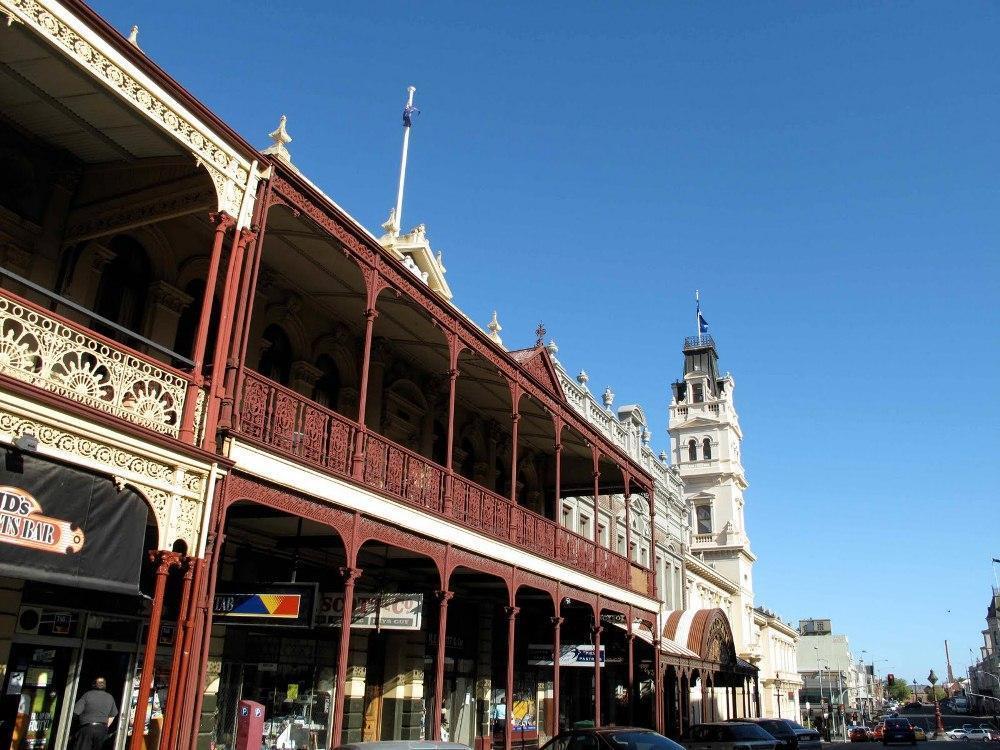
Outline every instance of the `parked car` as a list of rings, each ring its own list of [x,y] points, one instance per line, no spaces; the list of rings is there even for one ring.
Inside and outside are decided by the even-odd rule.
[[[615,727],[573,729],[561,733],[544,744],[540,750],[622,750],[627,747],[642,750],[685,750],[681,745],[651,730],[643,728]]]
[[[989,731],[979,727],[973,727],[966,731],[966,735],[965,739],[971,741],[990,741],[990,733]]]
[[[873,731],[873,740],[876,741],[881,742],[883,738],[885,726],[884,721],[876,725]]]
[[[990,731],[990,741],[996,742],[1000,742],[1000,730],[995,729]]]
[[[963,740],[967,738],[967,730],[963,728],[956,728],[946,732],[946,736],[950,739],[955,740]]]
[[[861,726],[854,726],[849,729],[848,735],[850,742],[866,742],[872,740],[872,733],[867,727]]]
[[[775,750],[777,743],[776,739],[761,727],[749,722],[721,722],[717,723],[708,723],[692,726],[686,735],[684,746],[688,750],[734,750],[738,747],[742,750]]]
[[[908,720],[900,718],[890,718],[885,721],[885,726],[882,738],[882,744],[887,745],[891,743],[907,743],[913,745],[917,744],[913,727]]]
[[[917,725],[913,725],[913,728],[916,741],[927,741],[928,737],[926,732],[923,727]]]
[[[820,750],[822,743],[818,730],[808,728],[788,719],[775,719],[771,718],[751,719],[731,719],[726,723],[753,723],[765,730],[777,740],[777,750]]]

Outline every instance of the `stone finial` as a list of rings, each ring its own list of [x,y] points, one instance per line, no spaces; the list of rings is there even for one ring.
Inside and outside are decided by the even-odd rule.
[[[648,446],[651,440],[652,434],[648,428],[644,428],[642,432],[641,440],[644,445]]]
[[[604,391],[602,395],[603,404],[608,411],[610,411],[615,397],[615,395],[609,385]]]
[[[381,224],[382,229],[389,235],[393,237],[397,237],[399,233],[399,226],[397,221],[395,208],[394,207],[390,209],[389,215],[386,221]]]
[[[586,387],[589,380],[589,376],[585,370],[581,370],[576,379],[580,385]]]
[[[273,143],[262,152],[265,154],[273,155],[280,160],[290,164],[292,163],[290,153],[287,148],[287,144],[293,140],[286,130],[287,116],[282,113],[277,128],[267,135]]]
[[[138,42],[139,29],[138,25],[133,25],[131,28],[130,33],[128,37],[128,42],[138,49],[140,49]]]
[[[661,451],[658,456],[659,460],[663,463],[667,463],[668,457],[668,455],[666,451]]]
[[[498,315],[495,309],[492,314],[492,317],[487,327],[489,334],[488,333],[489,338],[497,344],[501,346],[503,345],[502,340],[499,334],[502,329],[502,327],[498,320]]]
[[[550,341],[546,347],[550,355],[554,358],[558,352],[558,347],[554,339],[550,339]]]

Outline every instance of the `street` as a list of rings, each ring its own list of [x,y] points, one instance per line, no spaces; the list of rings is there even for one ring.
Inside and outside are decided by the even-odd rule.
[[[919,742],[918,747],[933,750],[947,746],[951,746],[953,749],[957,746],[971,750],[987,750],[992,747],[994,747],[994,743],[982,742],[971,742],[947,740],[929,740],[925,742]],[[825,743],[824,747],[830,747],[851,746],[859,748],[864,748],[880,746],[878,742],[858,743],[833,742],[829,743]]]

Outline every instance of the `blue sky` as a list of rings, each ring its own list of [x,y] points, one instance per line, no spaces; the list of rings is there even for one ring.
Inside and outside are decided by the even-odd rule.
[[[979,646],[992,579],[990,557],[999,556],[997,499],[998,237],[1000,6],[984,2],[604,3],[205,3],[97,0],[94,6],[124,32],[138,22],[142,48],[252,142],[263,147],[280,114],[288,114],[294,162],[366,225],[376,229],[394,201],[405,87],[414,83],[421,112],[413,131],[403,224],[426,223],[434,246],[442,250],[459,306],[484,325],[496,307],[510,347],[530,345],[537,321],[544,321],[570,371],[587,368],[594,389],[612,385],[620,403],[639,401],[653,420],[655,447],[665,447],[669,383],[680,374],[682,337],[693,333],[693,291],[699,287],[724,368],[735,374],[749,480],[747,519],[755,550],[757,598],[789,620],[826,616],[880,667],[908,680],[944,670],[943,639],[950,638],[955,666],[964,669],[970,647]]]

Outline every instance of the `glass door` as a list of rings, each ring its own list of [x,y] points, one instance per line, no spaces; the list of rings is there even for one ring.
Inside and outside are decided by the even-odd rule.
[[[0,708],[0,747],[4,750],[53,750],[59,725],[59,712],[66,685],[66,677],[73,648],[56,646],[41,646],[13,643]]]

